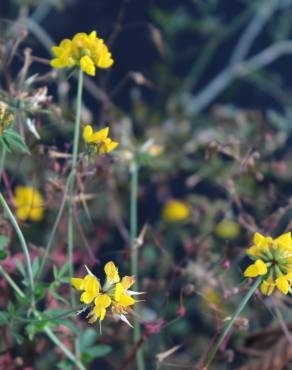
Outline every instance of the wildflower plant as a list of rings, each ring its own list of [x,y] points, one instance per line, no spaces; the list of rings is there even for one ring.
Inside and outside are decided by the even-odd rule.
[[[79,291],[83,291],[80,297],[80,302],[85,303],[85,308],[90,310],[87,316],[88,322],[92,325],[98,318],[101,322],[106,317],[107,310],[111,310],[112,315],[119,318],[130,326],[132,326],[126,316],[131,310],[130,308],[137,302],[132,296],[141,293],[130,290],[136,279],[132,276],[124,276],[121,280],[120,278],[118,270],[113,261],[109,261],[104,267],[106,278],[102,286],[100,280],[86,267],[88,274],[83,278],[71,278],[71,283],[74,288]]]
[[[51,66],[58,69],[65,68],[79,67],[86,73],[91,76],[96,75],[96,67],[104,69],[111,67],[113,63],[112,55],[105,44],[103,39],[97,37],[96,31],[92,31],[90,34],[82,33],[78,33],[71,39],[64,39],[59,45],[52,48],[52,51],[56,57],[51,61]]]
[[[261,290],[264,295],[271,295],[276,287],[281,292],[286,295],[291,292],[292,278],[292,243],[291,232],[282,235],[274,239],[270,237],[266,237],[257,232],[254,236],[254,244],[246,252],[250,258],[255,261],[244,271],[244,276],[253,278],[255,277],[262,276]]]

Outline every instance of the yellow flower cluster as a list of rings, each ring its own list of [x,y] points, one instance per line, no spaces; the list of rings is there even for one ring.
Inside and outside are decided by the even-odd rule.
[[[8,105],[5,103],[0,101],[0,136],[2,135],[4,130],[10,127],[14,119],[14,114],[8,109]]]
[[[44,205],[43,199],[39,191],[33,187],[27,186],[17,186],[15,190],[15,197],[16,215],[19,220],[24,221],[28,220],[35,221],[39,221],[42,219],[44,211]]]
[[[165,222],[177,222],[186,220],[190,215],[190,209],[188,205],[184,202],[178,200],[172,199],[174,200],[169,200],[164,206],[162,212],[162,216]]]
[[[52,47],[52,51],[55,57],[51,62],[51,66],[58,68],[80,67],[84,72],[91,76],[94,76],[96,72],[96,67],[105,69],[110,67],[113,63],[112,55],[109,51],[107,46],[104,44],[104,40],[96,36],[96,31],[92,31],[90,34],[82,33],[77,33],[72,39],[65,39],[57,46]]]
[[[83,137],[86,143],[92,148],[95,153],[101,154],[105,154],[110,152],[115,149],[118,145],[118,142],[113,141],[108,137],[109,131],[109,127],[106,127],[96,132],[93,132],[93,129],[91,125],[86,125],[83,132]]]
[[[244,277],[252,277],[263,276],[263,280],[261,286],[262,293],[266,295],[271,295],[276,286],[282,293],[287,294],[292,291],[291,287],[292,285],[292,243],[291,232],[282,235],[275,239],[270,237],[266,237],[258,233],[254,234],[254,245],[252,246],[246,251],[249,257],[255,261],[255,262],[248,267],[244,272]]]
[[[72,278],[71,283],[74,288],[82,292],[79,300],[86,305],[90,305],[91,310],[87,316],[88,322],[93,323],[99,318],[100,322],[106,317],[107,309],[111,309],[112,314],[119,317],[123,321],[131,326],[125,315],[130,312],[130,306],[134,305],[136,301],[132,296],[140,293],[129,290],[135,281],[134,276],[124,276],[121,280],[117,268],[114,263],[111,261],[104,266],[106,277],[105,283],[101,286],[100,281],[87,268],[88,274],[83,278]]]

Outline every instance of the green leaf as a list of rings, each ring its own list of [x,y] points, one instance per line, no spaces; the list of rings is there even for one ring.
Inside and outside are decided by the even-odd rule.
[[[4,235],[0,235],[0,250],[4,250],[2,249],[9,243],[9,239],[8,237]]]
[[[16,262],[16,266],[19,271],[22,275],[22,276],[26,276],[25,270],[23,265],[21,261],[17,260]]]
[[[8,255],[8,253],[2,250],[0,250],[0,260],[4,260]]]
[[[24,152],[28,154],[30,154],[30,152],[22,137],[14,131],[12,130],[5,130],[3,134],[3,139],[7,141],[8,142],[8,146],[14,146],[18,148]]]
[[[80,349],[81,353],[94,344],[98,336],[97,332],[95,329],[91,328],[87,328],[80,336],[79,342],[80,344]]]
[[[7,324],[9,316],[9,314],[8,313],[4,311],[0,311],[0,326]]]
[[[106,345],[100,344],[87,349],[82,355],[82,360],[85,362],[90,362],[94,359],[96,358],[103,357],[110,353],[112,349],[111,348],[110,346]]]
[[[73,369],[73,365],[72,361],[68,360],[64,360],[60,362],[57,365],[58,368],[62,370],[71,370]]]
[[[32,267],[33,276],[36,277],[37,274],[40,266],[39,258],[37,257],[36,257],[33,262]]]

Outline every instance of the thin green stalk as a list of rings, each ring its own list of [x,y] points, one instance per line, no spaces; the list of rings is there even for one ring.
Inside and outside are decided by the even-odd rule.
[[[47,335],[52,341],[54,343],[58,346],[67,357],[69,359],[77,366],[79,370],[86,370],[86,369],[83,365],[76,357],[58,338],[51,330],[51,329],[46,326],[43,329]],[[4,277],[10,285],[16,292],[20,297],[25,298],[25,295],[19,287],[5,270],[0,265],[0,272]],[[34,315],[39,319],[40,315],[34,308],[33,311]],[[41,321],[43,320],[38,320]]]
[[[78,148],[80,132],[80,124],[81,110],[82,100],[83,78],[83,72],[81,68],[79,68],[78,85],[77,94],[75,126],[74,133],[74,137],[72,155],[72,168],[71,172],[72,178],[69,185],[68,213],[68,251],[69,271],[69,275],[71,279],[74,274],[73,252],[74,246],[73,218],[73,195],[75,183],[77,162],[78,156]],[[75,295],[71,286],[70,294],[72,307],[74,308],[76,306]],[[75,351],[77,356],[80,356],[79,343],[78,338],[75,338]]]
[[[45,267],[49,254],[50,254],[54,238],[63,213],[64,208],[66,204],[69,190],[74,173],[72,170],[67,180],[64,191],[62,202],[53,226],[48,242],[46,247],[44,256],[43,256],[41,264],[36,278],[38,279],[42,276],[43,268]]]
[[[62,351],[67,357],[69,359],[77,366],[79,370],[86,370],[86,367],[82,364],[80,360],[78,360],[76,356],[66,347],[52,331],[50,328],[46,327],[45,326],[44,330],[47,335]]]
[[[130,227],[131,249],[131,274],[135,276],[136,280],[134,287],[134,290],[139,291],[138,274],[138,258],[137,241],[138,223],[137,210],[138,188],[139,166],[135,158],[131,165],[130,172],[131,170],[131,187],[130,210]],[[136,343],[140,340],[141,336],[141,330],[140,323],[136,316],[134,318],[134,342]],[[138,370],[145,370],[143,354],[141,349],[138,349],[136,356],[136,362]],[[138,303],[135,308],[138,309]]]
[[[4,267],[0,266],[0,272],[7,281],[9,285],[13,288],[20,297],[25,298],[25,295],[15,282],[10,276],[3,268]]]
[[[2,145],[2,149],[0,161],[0,182],[1,184],[2,175],[4,168],[6,157],[7,152],[5,147],[3,146]]]
[[[32,268],[29,252],[28,247],[25,240],[21,230],[18,224],[16,219],[13,214],[8,205],[2,194],[0,192],[0,202],[7,214],[18,236],[23,252],[25,259],[27,270],[32,297],[33,300],[34,285],[34,281],[33,277]]]
[[[262,281],[262,277],[259,277],[255,282],[250,288],[240,303],[238,307],[232,316],[231,320],[229,321],[216,341],[214,345],[211,349],[207,357],[207,359],[204,365],[205,365],[205,369],[209,369],[208,368],[211,364],[214,357],[220,347],[222,343],[232,326],[235,321],[250,299],[257,289],[261,283]]]

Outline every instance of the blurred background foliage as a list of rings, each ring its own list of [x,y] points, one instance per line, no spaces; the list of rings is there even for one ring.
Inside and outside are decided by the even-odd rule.
[[[112,135],[121,145],[112,157],[100,157],[79,169],[78,182],[79,196],[76,205],[76,272],[82,272],[84,262],[98,275],[104,262],[114,258],[123,273],[129,273],[129,163],[135,152],[140,160],[139,183],[139,231],[145,231],[139,250],[139,277],[141,289],[147,293],[141,308],[144,338],[143,349],[147,369],[195,369],[215,335],[234,310],[248,286],[241,278],[241,272],[248,262],[243,250],[251,243],[252,234],[257,231],[275,236],[291,229],[292,149],[291,103],[292,1],[288,0],[204,0],[165,1],[51,0],[9,0],[0,2],[0,98],[15,109],[17,130],[24,137],[31,152],[30,157],[19,150],[8,155],[2,185],[9,198],[18,183],[36,186],[44,196],[46,207],[45,218],[39,223],[26,223],[21,226],[35,256],[42,255],[61,201],[68,168],[66,155],[70,152],[75,106],[76,80],[62,72],[53,71],[48,64],[51,46],[76,33],[97,30],[99,36],[105,38],[116,62],[111,70],[92,79],[86,78],[82,121],[100,127],[110,123]],[[283,352],[287,346],[287,328],[291,327],[291,297],[276,295],[267,298],[257,295],[235,324],[232,337],[227,340],[217,357],[214,369],[263,370],[263,360],[268,364],[265,369],[290,369],[292,355]],[[89,369],[103,366],[107,369],[135,369],[131,359],[133,348],[131,331],[122,324],[105,321],[101,338],[96,327],[89,327],[85,320],[78,318],[55,323],[55,328],[69,344],[74,331],[82,329],[81,341]],[[73,368],[46,341],[35,325],[11,322],[8,333],[5,325],[2,329],[10,348],[11,368],[51,369],[58,365],[65,369]],[[41,297],[47,311],[68,308],[65,272],[58,273],[66,261],[66,214],[59,227],[51,259],[58,271],[46,270]],[[187,208],[186,217],[177,220],[167,216],[166,206],[171,199],[177,199]],[[8,222],[1,218],[1,231],[9,236],[9,255],[12,260],[19,250]],[[0,301],[4,310],[10,297],[10,310],[21,316],[21,307],[1,282],[5,293]],[[21,273],[11,267],[14,278],[21,281]]]

